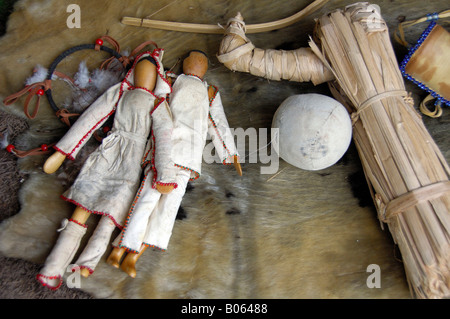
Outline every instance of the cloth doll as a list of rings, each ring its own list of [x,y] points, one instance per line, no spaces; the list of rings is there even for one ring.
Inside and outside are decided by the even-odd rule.
[[[179,75],[173,85],[173,90],[169,98],[169,103],[173,121],[173,128],[171,132],[171,144],[160,145],[157,141],[154,146],[155,153],[150,154],[157,160],[162,147],[171,154],[168,164],[163,170],[164,180],[155,180],[160,171],[156,170],[150,165],[146,168],[144,180],[122,231],[113,243],[114,248],[107,261],[111,265],[119,267],[134,278],[136,274],[135,263],[148,246],[163,250],[167,249],[176,217],[188,182],[200,178],[203,155],[208,133],[211,137],[217,153],[224,164],[234,164],[239,174],[242,175],[233,135],[231,133],[217,88],[207,84],[203,79],[208,67],[208,59],[202,51],[190,51],[188,56],[183,62],[183,74]],[[154,186],[164,186],[164,192],[158,192]],[[125,252],[128,252],[122,263],[121,259]],[[154,162],[150,157],[149,162]],[[160,131],[158,135],[164,135]]]
[[[117,228],[122,229],[129,210],[141,183],[142,164],[151,145],[149,140],[152,118],[151,113],[168,112],[168,106],[165,98],[172,90],[165,78],[162,62],[163,50],[158,48],[151,52],[144,52],[137,57],[123,81],[111,87],[90,106],[86,109],[70,129],[55,146],[56,152],[44,163],[44,170],[47,174],[55,172],[66,158],[73,159],[98,127],[114,114],[114,122],[111,130],[98,148],[87,158],[74,183],[61,197],[67,201],[75,204],[76,208],[71,218],[64,221],[57,242],[37,277],[43,285],[53,289],[58,289],[62,282],[62,277],[79,247],[81,239],[86,232],[86,222],[90,214],[97,214],[102,216],[92,236],[75,264],[81,268],[82,275],[87,276],[93,272],[95,267],[107,248],[113,231]]]

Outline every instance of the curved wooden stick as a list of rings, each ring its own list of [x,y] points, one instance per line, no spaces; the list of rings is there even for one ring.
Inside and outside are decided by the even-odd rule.
[[[129,17],[124,17],[121,22],[126,25],[152,28],[173,31],[212,34],[224,34],[224,28],[218,25],[187,23],[174,22],[157,20],[145,19]],[[246,25],[246,34],[255,33],[259,33],[271,31],[289,26],[299,21],[306,16],[317,10],[330,0],[315,0],[302,10],[289,17],[274,21],[265,23]]]

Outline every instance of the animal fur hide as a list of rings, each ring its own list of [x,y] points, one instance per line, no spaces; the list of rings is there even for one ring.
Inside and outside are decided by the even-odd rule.
[[[259,133],[257,162],[251,162],[253,149],[247,144],[241,149],[243,176],[239,177],[232,167],[216,163],[203,165],[201,177],[188,185],[167,252],[147,249],[137,264],[138,275],[134,279],[105,263],[110,248],[91,277],[81,279],[80,289],[97,298],[409,298],[409,293],[401,262],[389,233],[381,229],[372,203],[356,195],[369,194],[354,145],[336,165],[320,171],[303,171],[280,160],[278,170],[272,174],[261,174],[261,168],[271,165],[260,161],[260,155],[270,153],[270,147],[264,147],[271,139],[263,130],[270,127],[273,115],[283,100],[291,95],[311,92],[329,94],[326,85],[316,86],[306,83],[272,82],[241,73],[232,73],[217,61],[216,55],[222,36],[191,34],[126,26],[120,23],[122,16],[149,17],[154,19],[202,23],[223,24],[239,10],[248,23],[266,22],[286,17],[305,7],[310,1],[287,0],[280,2],[266,0],[192,1],[163,0],[159,1],[97,1],[77,0],[81,10],[81,28],[69,28],[66,23],[70,13],[65,10],[72,1],[49,0],[45,1],[19,0],[8,22],[7,34],[0,39],[0,94],[2,99],[21,89],[37,64],[46,67],[63,51],[76,45],[94,42],[97,38],[107,33],[119,42],[123,50],[131,50],[146,40],[152,40],[165,50],[164,65],[170,68],[190,49],[204,50],[210,58],[206,81],[219,87],[230,128],[254,129]],[[75,207],[59,198],[75,178],[85,158],[98,142],[92,138],[75,161],[67,161],[53,176],[42,173],[42,166],[48,155],[27,157],[18,161],[20,172],[28,177],[19,192],[20,212],[0,223],[0,251],[4,256],[22,259],[41,265],[51,250],[57,238],[61,221],[71,216]],[[252,41],[259,47],[288,49],[305,47],[314,26],[313,18],[353,1],[331,1],[328,5],[299,23],[278,31],[252,35]],[[11,142],[25,150],[58,141],[67,129],[55,116],[43,98],[38,116],[29,122],[29,128]],[[83,51],[64,60],[59,71],[74,75],[83,59],[87,61],[86,67],[92,71],[106,55],[92,51]],[[385,19],[395,26],[397,16],[411,11],[410,1],[372,1],[382,6],[390,6]],[[367,267],[373,264],[379,265],[381,273],[381,288],[369,288],[367,284],[371,272]],[[67,100],[67,85],[56,83],[53,89],[55,101],[61,105]],[[0,105],[2,111],[23,117],[23,99],[10,106]],[[432,132],[449,157],[444,126],[439,126]],[[419,15],[435,6],[435,12],[442,8],[444,0],[431,3],[416,2]],[[86,242],[99,219],[96,215],[88,219],[89,228],[82,245]],[[437,123],[448,126],[448,116],[444,115]],[[38,286],[39,282],[33,281],[29,285]],[[173,71],[180,72],[179,64]]]

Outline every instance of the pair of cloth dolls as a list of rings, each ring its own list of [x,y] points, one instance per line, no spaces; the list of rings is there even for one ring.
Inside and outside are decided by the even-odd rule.
[[[86,246],[74,264],[85,278],[92,273],[109,246],[113,231],[118,227],[121,231],[112,244],[114,248],[107,259],[108,264],[126,271],[132,278],[136,276],[135,263],[147,247],[155,247],[163,250],[167,249],[177,213],[189,181],[197,179],[201,174],[203,152],[209,132],[218,155],[224,164],[234,164],[239,174],[242,175],[234,138],[229,127],[218,90],[203,79],[208,67],[208,59],[202,51],[191,51],[183,63],[183,73],[177,77],[173,86],[168,82],[162,63],[163,49],[157,49],[139,54],[123,81],[110,88],[89,107],[55,146],[56,152],[44,163],[44,171],[50,174],[56,171],[66,158],[75,159],[80,150],[99,127],[114,114],[113,127],[98,148],[88,156],[74,184],[60,197],[76,206],[71,218],[64,220],[58,239],[37,277],[42,284],[52,289],[60,288],[64,274],[69,268],[87,228],[86,221],[92,213],[102,216]]]

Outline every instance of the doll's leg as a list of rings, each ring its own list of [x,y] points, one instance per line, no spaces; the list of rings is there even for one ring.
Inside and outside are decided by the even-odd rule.
[[[112,220],[107,216],[102,216],[93,234],[90,238],[88,243],[82,253],[79,257],[75,264],[80,267],[80,272],[84,277],[88,277],[89,275],[93,273],[97,265],[101,258],[104,254],[107,248],[111,238],[111,236],[116,227]]]
[[[144,243],[149,245],[158,247],[163,250],[167,249],[168,245],[179,208],[183,199],[190,176],[189,172],[185,170],[181,170],[177,175],[177,181],[178,187],[168,194],[162,196],[154,213],[150,216],[149,225],[146,232]]]
[[[85,223],[89,217],[90,213],[77,206],[70,220],[64,220],[63,227],[56,243],[51,253],[47,258],[44,266],[36,278],[44,285],[52,289],[58,289],[62,283],[62,277],[73,258],[80,244],[82,238],[86,231],[87,227]]]
[[[152,188],[151,183],[153,175],[150,172],[146,179],[143,183],[139,192],[136,197],[136,199],[132,209],[128,215],[126,225],[119,235],[113,242],[113,249],[106,262],[114,267],[119,268],[121,258],[128,249],[137,251],[141,249],[142,240],[147,226],[149,216],[156,206],[161,195],[159,192]]]
[[[178,187],[168,194],[162,195],[156,207],[153,212],[149,217],[148,224],[143,241],[146,244],[152,246],[156,246],[162,249],[166,249],[168,244],[179,207],[186,190],[186,187],[190,177],[190,172],[181,169],[177,175],[177,181]],[[121,265],[121,269],[128,273],[133,279],[136,275],[136,269],[135,264],[147,246],[143,245],[142,246],[138,253],[129,252]]]

